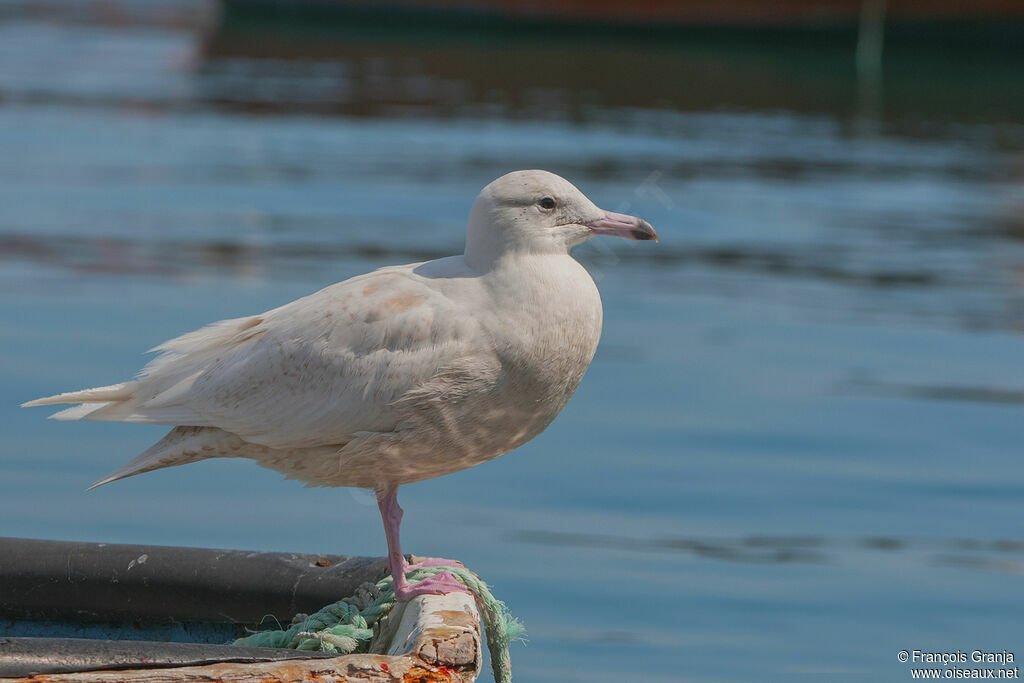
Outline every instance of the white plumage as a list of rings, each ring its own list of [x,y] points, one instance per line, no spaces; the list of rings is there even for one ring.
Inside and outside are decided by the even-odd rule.
[[[62,420],[99,420],[176,426],[163,440],[95,485],[147,471],[214,457],[246,457],[312,485],[369,487],[384,495],[402,484],[453,472],[497,457],[539,434],[568,402],[594,355],[601,329],[601,301],[592,279],[568,251],[594,234],[616,234],[634,239],[657,239],[649,224],[636,218],[602,211],[566,180],[544,171],[520,171],[503,176],[482,190],[470,213],[465,254],[426,262],[386,268],[341,282],[263,314],[218,322],[154,347],[158,354],[133,381],[34,400],[24,406],[79,403],[52,416]]]

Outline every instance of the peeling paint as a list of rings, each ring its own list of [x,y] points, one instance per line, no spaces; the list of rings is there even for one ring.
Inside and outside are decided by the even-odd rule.
[[[134,567],[138,565],[144,565],[148,560],[148,554],[143,553],[138,558],[131,560],[126,569],[129,571]]]

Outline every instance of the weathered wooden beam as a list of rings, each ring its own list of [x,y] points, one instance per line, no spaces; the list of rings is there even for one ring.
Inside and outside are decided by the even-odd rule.
[[[191,666],[72,672],[0,679],[3,683],[115,683],[121,681],[136,683],[206,683],[216,681],[247,683],[277,683],[306,681],[324,683],[364,682],[371,683],[393,683],[397,681],[427,683],[445,681],[474,682],[482,667],[482,646],[478,610],[472,597],[461,592],[445,595],[420,596],[407,603],[396,606],[370,647],[381,654],[360,654],[335,657],[262,662],[228,662]]]
[[[463,670],[474,669],[474,677],[479,674],[482,663],[480,620],[476,605],[472,597],[463,592],[436,596],[421,596],[407,603],[397,605],[388,618],[388,622],[382,630],[377,646],[382,648],[387,643],[384,653],[393,656],[414,656],[424,661],[438,666]]]

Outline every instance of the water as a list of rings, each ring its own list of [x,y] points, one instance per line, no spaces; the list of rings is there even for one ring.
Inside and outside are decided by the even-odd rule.
[[[148,347],[212,320],[255,313],[378,266],[456,253],[469,204],[481,186],[510,169],[539,166],[566,175],[603,207],[640,214],[658,227],[661,245],[594,241],[579,250],[605,300],[605,332],[597,357],[573,402],[543,436],[493,463],[402,489],[404,545],[411,552],[460,558],[486,578],[528,627],[530,640],[512,651],[518,681],[905,680],[898,650],[1013,650],[1020,645],[1020,575],[1024,570],[1024,472],[1021,468],[1024,324],[1024,141],[1019,54],[973,56],[891,49],[881,84],[856,80],[849,45],[755,46],[575,39],[566,47],[548,38],[445,36],[407,31],[216,26],[206,4],[168,0],[147,4],[1,4],[0,14],[0,216],[0,534],[25,537],[380,555],[384,539],[372,497],[358,490],[309,490],[245,462],[209,462],[150,474],[84,494],[83,488],[162,436],[163,427],[45,422],[43,411],[14,407],[28,398],[129,378]]]

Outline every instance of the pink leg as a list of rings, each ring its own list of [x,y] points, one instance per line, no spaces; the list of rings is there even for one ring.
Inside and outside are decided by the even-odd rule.
[[[444,564],[451,562],[431,557],[416,565],[408,565],[402,553],[399,538],[399,533],[403,512],[397,501],[397,486],[377,492],[378,504],[384,525],[388,549],[388,563],[393,579],[393,584],[397,601],[404,602],[423,594],[439,594],[455,592],[471,592],[448,571],[444,571],[413,584],[409,583],[405,575],[405,569]],[[434,564],[426,563],[435,560]]]
[[[447,567],[457,567],[464,568],[463,563],[457,560],[444,558],[426,557],[414,564],[405,563],[405,572],[410,572],[421,568],[442,566]]]

